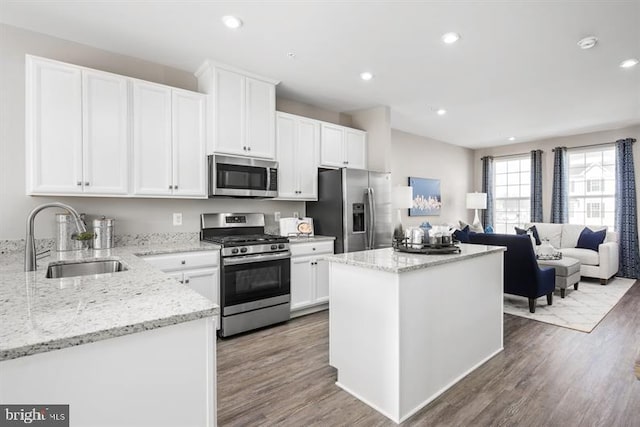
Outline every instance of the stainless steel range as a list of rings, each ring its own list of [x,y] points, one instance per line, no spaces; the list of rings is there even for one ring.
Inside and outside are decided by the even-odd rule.
[[[222,309],[220,335],[225,337],[269,325],[289,320],[290,316],[290,259],[289,242],[286,237],[264,234],[264,215],[257,213],[215,213],[201,215],[201,239],[222,245],[221,256],[221,267],[220,300]]]

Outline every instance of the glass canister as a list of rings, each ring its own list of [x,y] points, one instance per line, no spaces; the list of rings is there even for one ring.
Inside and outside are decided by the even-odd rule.
[[[103,215],[101,218],[92,220],[92,225],[94,236],[93,245],[94,249],[108,249],[113,248],[114,244],[114,224],[115,220],[111,218],[107,218]]]

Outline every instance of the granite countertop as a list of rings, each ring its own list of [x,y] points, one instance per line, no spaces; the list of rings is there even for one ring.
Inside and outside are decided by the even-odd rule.
[[[217,315],[220,307],[144,261],[139,256],[158,254],[221,249],[218,245],[198,241],[193,242],[121,247],[105,250],[89,250],[57,253],[53,251],[50,256],[38,260],[38,271],[24,273],[23,268],[24,252],[11,251],[0,255],[0,361],[7,360],[82,344]],[[45,279],[46,267],[50,262],[63,263],[91,260],[120,260],[128,270],[115,273],[56,279]]]
[[[328,261],[394,273],[401,273],[423,269],[443,264],[450,263],[481,256],[491,253],[506,251],[506,247],[469,244],[460,244],[461,253],[457,254],[438,254],[430,255],[406,253],[394,251],[392,248],[388,248],[331,255],[322,258]]]
[[[313,236],[293,236],[289,237],[289,241],[291,244],[302,243],[312,242],[327,241],[331,241],[335,240],[335,236],[326,236],[317,235]]]

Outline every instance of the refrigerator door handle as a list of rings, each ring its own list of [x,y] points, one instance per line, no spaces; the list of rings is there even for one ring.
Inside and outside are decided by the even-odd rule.
[[[375,220],[376,216],[375,207],[374,192],[373,188],[368,188],[367,191],[368,195],[369,211],[370,212],[369,217],[369,225],[368,229],[369,239],[369,249],[375,249]]]

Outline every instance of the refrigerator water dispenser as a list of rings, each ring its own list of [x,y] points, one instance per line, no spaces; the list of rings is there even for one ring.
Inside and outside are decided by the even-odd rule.
[[[353,221],[353,228],[352,232],[356,233],[365,231],[365,218],[364,203],[352,203]]]

